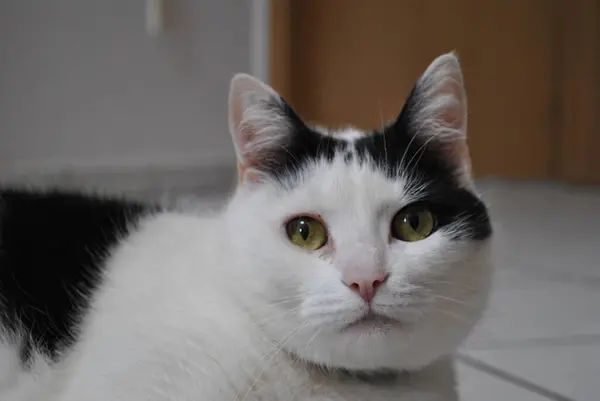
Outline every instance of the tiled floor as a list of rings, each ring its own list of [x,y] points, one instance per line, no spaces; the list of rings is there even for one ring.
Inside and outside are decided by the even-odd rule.
[[[488,183],[480,184],[480,189],[490,206],[496,229],[495,252],[497,267],[495,284],[490,308],[485,319],[460,352],[464,357],[459,361],[464,401],[524,400],[554,400],[597,401],[600,397],[600,191],[553,184],[529,183]]]
[[[594,190],[547,183],[514,183],[482,182],[479,187],[490,207],[496,230],[495,253],[497,269],[494,289],[490,308],[484,320],[460,352],[458,365],[463,401],[600,401],[600,189]],[[210,202],[219,202],[219,198],[214,196]]]

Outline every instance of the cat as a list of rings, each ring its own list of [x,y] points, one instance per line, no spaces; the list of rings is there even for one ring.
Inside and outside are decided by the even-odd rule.
[[[306,124],[271,87],[244,73],[233,76],[229,99],[229,126],[237,157],[238,183],[227,203],[212,213],[191,212],[91,193],[5,187],[0,194],[0,401],[225,401],[360,400],[449,401],[458,399],[451,355],[477,323],[487,303],[492,267],[490,252],[492,229],[486,206],[475,190],[467,147],[467,103],[460,63],[454,52],[437,57],[418,80],[398,117],[379,131],[365,132],[355,128],[327,129]]]

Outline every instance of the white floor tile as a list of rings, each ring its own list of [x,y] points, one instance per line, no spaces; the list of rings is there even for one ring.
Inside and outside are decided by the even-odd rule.
[[[577,283],[562,283],[513,271],[497,270],[490,306],[482,322],[465,345],[468,348],[492,348],[523,340],[586,336],[600,335],[600,289],[589,288]]]
[[[486,183],[481,190],[490,208],[496,230],[496,250],[510,256],[511,263],[516,264],[523,268],[546,269],[564,274],[591,275],[600,281],[600,248],[597,228],[600,224],[600,190],[585,190],[564,185],[512,183],[508,184],[496,183]]]
[[[577,401],[598,401],[600,392],[600,344],[595,345],[578,345],[528,348],[524,349],[509,349],[490,351],[467,351],[466,354],[474,358],[545,388]],[[517,398],[506,397],[505,400],[517,400]]]
[[[547,401],[547,399],[541,396],[522,389],[516,386],[498,379],[492,376],[467,366],[457,364],[457,376],[459,384],[460,401]]]

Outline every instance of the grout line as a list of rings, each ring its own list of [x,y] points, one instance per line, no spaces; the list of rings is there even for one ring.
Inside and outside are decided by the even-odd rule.
[[[553,391],[544,388],[536,384],[488,364],[463,354],[457,354],[456,357],[458,361],[475,369],[510,383],[518,387],[546,398],[553,401],[576,401],[573,399],[562,395]]]
[[[472,344],[466,344],[465,350],[470,351],[477,351],[481,350],[486,351],[508,349],[526,348],[547,347],[573,346],[588,345],[595,345],[600,344],[600,334],[575,334],[558,337],[548,337],[528,338],[512,340],[479,341],[474,340]]]

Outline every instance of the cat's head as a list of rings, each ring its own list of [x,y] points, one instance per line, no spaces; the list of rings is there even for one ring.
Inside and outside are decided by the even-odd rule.
[[[461,69],[457,57],[452,52],[438,57],[420,77],[397,119],[379,131],[365,132],[352,128],[330,130],[308,126],[272,88],[247,75],[233,77],[230,95],[230,127],[238,158],[239,186],[226,214],[233,244],[231,250],[243,272],[240,277],[255,294],[246,307],[267,334],[285,350],[298,357],[322,365],[352,369],[416,369],[454,350],[479,318],[487,300],[491,263],[489,253],[490,224],[486,208],[474,191],[466,140],[467,104]]]

